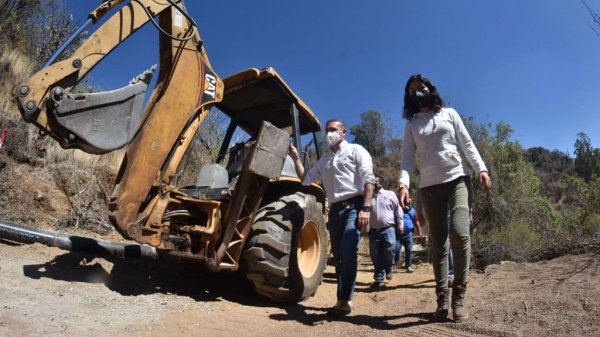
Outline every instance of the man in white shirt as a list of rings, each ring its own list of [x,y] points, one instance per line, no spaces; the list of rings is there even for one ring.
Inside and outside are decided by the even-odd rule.
[[[322,157],[307,172],[303,167],[296,148],[290,144],[289,153],[294,162],[296,171],[303,184],[308,186],[314,181],[321,180],[328,200],[330,204],[330,208],[327,226],[329,230],[338,285],[336,305],[329,310],[330,314],[341,315],[348,315],[351,311],[357,272],[357,255],[361,229],[368,226],[371,208],[371,202],[375,180],[371,156],[361,145],[348,143],[345,139],[347,131],[343,122],[338,119],[333,119],[326,122],[327,142],[330,150]]]

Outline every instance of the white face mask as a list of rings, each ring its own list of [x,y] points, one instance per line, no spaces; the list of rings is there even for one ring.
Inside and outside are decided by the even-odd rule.
[[[326,136],[326,140],[328,145],[332,146],[335,145],[341,141],[341,135],[337,132],[333,131],[335,132],[328,132]]]

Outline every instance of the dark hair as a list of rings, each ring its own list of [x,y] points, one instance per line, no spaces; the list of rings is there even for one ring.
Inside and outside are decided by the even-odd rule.
[[[410,98],[409,88],[410,84],[416,81],[423,83],[429,90],[431,95],[433,96],[433,105],[434,111],[439,112],[443,105],[443,101],[438,92],[436,87],[424,76],[420,74],[415,74],[410,77],[407,82],[405,87],[404,98],[404,103],[403,118],[408,120],[412,120],[415,114],[419,112],[419,108],[414,104]]]
[[[337,123],[341,124],[342,128],[345,129],[346,129],[345,123],[342,120],[338,119],[329,119],[325,124],[326,126],[331,123],[337,122]]]

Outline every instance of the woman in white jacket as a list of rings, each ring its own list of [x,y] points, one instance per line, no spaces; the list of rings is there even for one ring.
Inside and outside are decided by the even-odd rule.
[[[445,107],[436,87],[425,77],[419,74],[409,77],[405,89],[403,117],[407,120],[404,132],[403,153],[398,193],[400,202],[403,207],[408,203],[409,176],[415,168],[415,159],[418,153],[420,158],[419,169],[420,174],[419,185],[425,219],[430,228],[433,266],[436,285],[437,308],[431,320],[438,321],[446,320],[449,312],[448,265],[447,258],[449,245],[448,238],[453,251],[455,273],[452,294],[453,319],[458,323],[468,319],[468,310],[465,299],[471,250],[469,227],[470,225],[468,195],[465,179],[469,174],[468,168],[463,161],[461,154],[465,156],[472,167],[485,192],[491,188],[491,182],[485,165],[459,115],[454,109]],[[451,215],[450,228],[447,222],[448,210]]]

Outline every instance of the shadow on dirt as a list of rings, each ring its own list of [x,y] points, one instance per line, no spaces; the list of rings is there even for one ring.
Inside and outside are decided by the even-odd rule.
[[[323,282],[326,283],[337,284],[337,281],[335,273],[329,272],[324,272],[323,277]]]
[[[310,307],[300,304],[292,306],[285,307],[286,314],[273,314],[269,316],[271,319],[279,321],[296,321],[308,326],[314,326],[324,322],[329,322],[340,321],[362,326],[367,326],[373,329],[380,330],[391,330],[401,328],[407,328],[426,324],[430,324],[429,319],[432,313],[412,313],[403,315],[383,316],[352,315],[346,316],[338,316],[332,315],[327,312],[327,308]],[[406,318],[414,318],[415,320],[398,324],[389,323],[392,321]]]
[[[386,291],[398,289],[435,289],[435,283],[433,279],[429,279],[424,281],[412,284],[400,284],[393,286],[385,285],[381,287],[376,288],[370,287],[370,283],[357,282],[357,286],[363,286],[361,287],[356,287],[355,290],[357,292],[369,293],[373,293],[382,291]]]
[[[558,277],[557,278],[558,283],[561,284],[565,283],[566,281],[574,277],[578,274],[584,273],[586,270],[590,269],[594,275],[600,274],[600,264],[598,261],[598,257],[600,257],[600,253],[592,253],[589,258],[582,258],[582,261],[578,264],[573,265],[571,270],[563,273],[563,275]]]
[[[23,266],[24,275],[33,279],[48,278],[71,282],[102,283],[108,288],[124,296],[134,296],[158,293],[185,296],[201,302],[219,301],[223,299],[249,306],[270,307],[278,307],[277,303],[271,301],[256,294],[250,281],[246,279],[242,273],[210,273],[202,271],[199,266],[181,261],[161,259],[154,260],[133,258],[123,259],[100,257],[90,254],[75,252],[67,252],[45,263]],[[105,268],[102,259],[113,264],[109,271]]]

